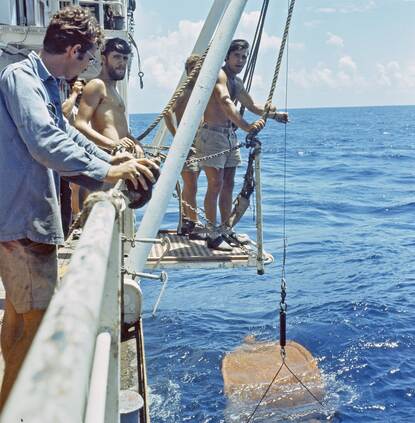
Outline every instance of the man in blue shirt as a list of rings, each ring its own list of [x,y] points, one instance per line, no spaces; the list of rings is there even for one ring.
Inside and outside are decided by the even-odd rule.
[[[98,148],[63,119],[57,79],[71,80],[87,68],[102,40],[102,34],[98,24],[88,11],[79,7],[69,7],[55,14],[48,26],[40,55],[32,52],[27,59],[6,67],[0,75],[0,196],[0,273],[6,292],[5,311],[1,335],[1,345],[5,363],[5,372],[0,397],[0,409],[5,402],[51,298],[57,279],[57,246],[64,242],[59,201],[60,183],[61,176],[97,189],[105,182],[113,183],[120,179],[128,179],[136,185],[148,189],[144,176],[154,183],[151,167],[158,167],[146,158],[137,160],[128,155],[112,157]]]

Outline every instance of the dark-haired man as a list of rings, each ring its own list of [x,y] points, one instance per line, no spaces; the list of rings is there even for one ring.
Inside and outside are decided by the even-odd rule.
[[[113,157],[98,148],[63,119],[59,90],[59,78],[71,80],[86,69],[101,41],[102,35],[98,24],[88,11],[79,7],[70,7],[56,13],[52,18],[45,35],[43,48],[39,54],[32,52],[26,60],[7,66],[0,74],[0,126],[2,133],[0,141],[0,275],[6,292],[5,311],[1,333],[1,348],[5,363],[5,370],[0,397],[0,407],[2,409],[52,296],[57,280],[57,246],[64,242],[59,200],[60,176],[71,178],[98,189],[104,181],[112,183],[122,178],[147,187],[143,173],[152,181],[151,162],[145,159],[137,160],[124,156]]]
[[[75,122],[75,126],[86,136],[100,147],[109,150],[121,145],[129,149],[137,149],[137,144],[133,136],[130,134],[125,113],[125,105],[116,87],[117,81],[124,80],[131,51],[129,44],[124,40],[120,38],[114,38],[106,41],[105,47],[102,53],[102,68],[98,77],[88,82],[84,89],[77,116]]]
[[[247,41],[238,39],[232,41],[225,60],[225,64],[219,72],[218,78],[204,114],[204,122],[199,131],[196,146],[198,155],[202,157],[230,149],[236,145],[237,141],[233,125],[247,132],[258,131],[264,127],[264,120],[260,119],[250,124],[241,116],[234,103],[235,98],[251,112],[261,116],[264,112],[264,106],[256,104],[248,92],[244,88],[242,80],[236,76],[244,69],[249,53],[249,45]],[[235,150],[200,162],[200,166],[204,169],[207,176],[208,186],[204,204],[207,218],[211,225],[211,232],[207,240],[207,244],[209,248],[228,251],[233,248],[224,240],[223,233],[215,229],[217,207],[219,202],[222,225],[226,224],[231,213],[234,182],[236,168],[241,162],[239,150]],[[287,122],[288,118],[287,114],[277,112],[275,106],[271,106],[269,117],[281,122]],[[226,230],[228,241],[230,233],[233,238],[238,236],[234,233]]]

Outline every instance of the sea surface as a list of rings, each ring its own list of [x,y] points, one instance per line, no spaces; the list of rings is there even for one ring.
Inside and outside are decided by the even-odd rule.
[[[273,411],[262,410],[255,422],[294,422],[321,421],[361,423],[374,422],[415,422],[415,106],[394,107],[331,108],[292,110],[286,136],[286,234],[288,242],[286,265],[288,315],[287,320],[287,337],[305,346],[317,359],[326,384],[326,396],[322,406],[314,404],[304,408]],[[267,267],[265,275],[259,277],[254,269],[212,270],[169,270],[169,284],[156,317],[151,317],[151,310],[159,291],[159,285],[151,281],[143,281],[145,301],[144,324],[148,376],[150,389],[152,423],[205,422],[224,422],[227,408],[221,373],[221,361],[225,354],[240,345],[247,334],[255,334],[259,340],[277,340],[279,335],[278,315],[282,256],[283,210],[284,126],[271,120],[260,135],[263,146],[262,173],[265,248],[275,256],[275,263]],[[132,115],[131,122],[135,135],[151,122],[155,115]],[[177,224],[177,201],[172,199],[162,227],[175,228]],[[255,237],[255,231],[251,209],[236,228]],[[205,175],[200,175],[199,202],[201,206],[206,186]],[[240,189],[244,166],[238,172],[235,193]],[[247,414],[241,413],[230,421],[245,422]],[[247,150],[242,152],[246,164]]]

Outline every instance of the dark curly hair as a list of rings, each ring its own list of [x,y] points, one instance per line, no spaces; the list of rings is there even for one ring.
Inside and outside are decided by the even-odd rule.
[[[102,54],[106,56],[108,56],[111,52],[115,51],[118,53],[125,54],[127,55],[131,53],[131,48],[129,44],[123,39],[116,37],[117,38],[113,38],[106,40],[104,50],[103,48]]]
[[[249,44],[246,40],[240,39],[234,39],[231,43],[226,56],[226,59],[228,59],[231,52],[241,50],[249,49]]]
[[[96,44],[98,47],[102,45],[103,33],[95,17],[90,13],[89,9],[84,8],[77,6],[71,6],[58,11],[52,18],[47,28],[43,43],[43,47],[46,52],[52,54],[61,54],[65,52],[68,46],[73,46],[77,44],[81,44],[80,53],[84,53],[90,49]]]

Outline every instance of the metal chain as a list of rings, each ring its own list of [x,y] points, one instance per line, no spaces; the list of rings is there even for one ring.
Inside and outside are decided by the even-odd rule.
[[[206,213],[205,210],[199,207],[194,207],[184,200],[182,199],[182,203],[191,210],[197,214],[198,218],[204,222],[206,227],[208,225],[212,227],[213,230],[219,232],[223,230],[223,226],[221,225],[215,225],[206,217]],[[243,244],[236,239],[232,241],[237,244],[237,245],[245,254],[250,255],[252,251],[249,249]],[[175,193],[172,194],[174,198],[179,200],[179,196]]]
[[[244,146],[246,146],[246,142],[241,142],[230,148],[222,151],[205,156],[192,158],[185,161],[185,164],[197,163],[214,158],[220,157],[222,155],[229,153],[238,149]]]

